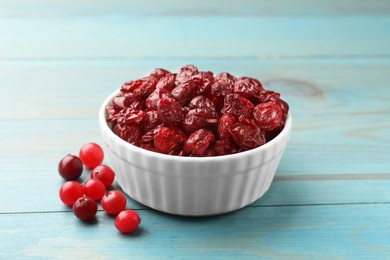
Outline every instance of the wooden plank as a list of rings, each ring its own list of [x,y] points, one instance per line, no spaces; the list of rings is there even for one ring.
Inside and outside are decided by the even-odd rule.
[[[7,246],[0,251],[0,258],[59,258],[82,258],[107,259],[129,257],[133,259],[170,259],[175,258],[196,259],[203,258],[224,259],[228,258],[241,259],[275,258],[282,259],[358,259],[362,258],[385,259],[390,255],[390,231],[390,204],[369,205],[262,207],[253,207],[222,216],[207,218],[190,218],[176,217],[147,210],[139,210],[142,221],[140,228],[134,235],[124,236],[116,231],[113,224],[114,220],[99,211],[96,224],[83,224],[74,217],[72,213],[0,214],[0,222],[2,226],[0,237],[2,241],[8,241]]]
[[[185,5],[180,1],[176,0],[164,1],[164,4],[157,0],[138,1],[136,0],[125,1],[121,0],[108,0],[96,2],[88,0],[76,1],[56,2],[45,0],[38,0],[33,3],[21,0],[2,0],[0,3],[0,16],[7,16],[11,17],[20,16],[79,16],[125,15],[140,16],[138,15],[149,16],[210,16],[223,15],[254,16],[303,15],[345,15],[368,14],[388,14],[390,11],[390,5],[388,1],[380,0],[369,1],[359,0],[351,2],[347,0],[329,2],[325,0],[310,1],[306,0],[295,0],[285,1],[281,0],[267,1],[245,0],[247,1],[217,0],[208,2],[191,0],[192,1],[186,1]]]
[[[317,56],[346,57],[366,57],[389,56],[390,26],[390,16],[384,16],[284,17],[205,17],[201,19],[197,17],[170,17],[96,16],[56,17],[20,17],[2,18],[0,25],[0,60],[17,59],[63,59],[67,60],[80,59],[171,59],[184,58],[191,59],[210,58],[307,57]]]
[[[257,201],[254,205],[292,205],[354,203],[367,203],[390,202],[390,169],[388,141],[371,141],[364,139],[353,145],[354,138],[348,139],[337,131],[332,131],[328,134],[322,136],[320,140],[309,131],[301,134],[298,129],[292,136],[278,169],[275,181],[263,199]],[[3,194],[0,198],[0,212],[25,212],[64,211],[70,210],[61,204],[58,195],[59,189],[63,182],[57,171],[57,166],[60,159],[68,153],[77,155],[80,147],[85,143],[92,141],[104,145],[99,134],[97,119],[70,120],[1,120],[2,127],[0,133],[0,163],[2,170],[0,174],[3,186]],[[129,200],[129,208],[144,208],[136,202]],[[24,196],[15,196],[15,194],[41,194],[37,196],[30,196],[27,202]],[[89,171],[85,169],[81,182],[89,177]],[[109,158],[105,158],[104,164],[111,165]],[[323,129],[320,133],[328,131]]]
[[[145,76],[156,67],[164,67],[176,72],[184,64],[193,63],[202,70],[210,70],[217,73],[227,71],[238,76],[243,75],[255,77],[261,80],[265,87],[280,92],[285,99],[290,103],[295,122],[294,129],[333,128],[341,124],[347,128],[360,118],[383,117],[378,123],[387,124],[390,108],[390,93],[385,82],[390,82],[390,59],[299,59],[263,60],[251,59],[237,60],[221,59],[211,60],[207,59],[195,60],[184,59],[174,60],[115,61],[6,61],[0,62],[0,89],[2,93],[0,100],[2,107],[0,111],[0,119],[37,119],[60,118],[96,118],[99,106],[110,93],[119,88],[123,82]],[[361,126],[363,132],[367,122],[362,121]],[[326,120],[314,120],[319,117],[326,117]],[[381,136],[374,134],[377,138]],[[374,88],[375,92],[370,90]]]

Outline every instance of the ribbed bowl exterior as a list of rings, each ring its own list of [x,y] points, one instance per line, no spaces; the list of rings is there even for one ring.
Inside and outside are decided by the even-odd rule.
[[[148,151],[132,145],[124,141],[114,134],[106,122],[105,108],[119,92],[114,92],[102,105],[99,116],[101,134],[107,147],[109,157],[116,175],[116,179],[121,188],[133,199],[147,206],[157,210],[172,214],[191,216],[200,216],[221,214],[241,208],[257,200],[269,189],[291,132],[291,114],[288,115],[285,128],[275,139],[260,147],[252,150],[231,155],[200,158],[172,156]]]

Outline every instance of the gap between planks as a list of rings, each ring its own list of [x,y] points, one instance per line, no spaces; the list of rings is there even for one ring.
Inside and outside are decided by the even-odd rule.
[[[360,205],[390,205],[390,201],[388,202],[352,202],[330,203],[318,203],[296,204],[291,204],[269,205],[249,205],[245,207],[252,208],[264,208],[287,207],[307,207],[330,206],[337,206]],[[0,215],[11,215],[32,214],[50,214],[65,213],[69,213],[73,211],[70,208],[69,210],[47,211],[30,211],[8,212],[0,212]],[[192,217],[190,216],[183,216],[166,213],[149,208],[131,208],[132,210],[143,211],[154,211],[168,215],[182,217]],[[221,215],[227,214],[241,210],[239,209],[234,211],[216,215],[216,216]],[[105,211],[99,208],[98,212],[103,212]],[[195,218],[199,218],[196,215]],[[204,217],[210,217],[209,215]]]

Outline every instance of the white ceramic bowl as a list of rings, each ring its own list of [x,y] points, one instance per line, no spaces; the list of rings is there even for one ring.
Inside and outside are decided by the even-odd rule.
[[[99,112],[99,120],[101,133],[105,143],[113,169],[116,173],[116,179],[121,188],[133,199],[151,208],[167,213],[190,216],[200,216],[220,214],[239,209],[248,205],[260,198],[270,187],[280,160],[290,135],[292,122],[291,114],[289,114],[284,128],[280,134],[269,142],[257,148],[247,151],[230,155],[207,157],[183,157],[167,155],[149,151],[135,146],[119,138],[111,129],[106,121],[106,112],[105,107],[111,103],[112,98],[120,94],[119,89],[109,96],[102,105]]]

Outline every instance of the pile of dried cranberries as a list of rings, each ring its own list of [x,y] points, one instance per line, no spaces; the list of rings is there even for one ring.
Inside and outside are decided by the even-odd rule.
[[[181,68],[177,74],[160,68],[155,69],[149,76],[136,80],[126,82],[122,85],[120,94],[113,98],[111,105],[106,107],[108,114],[107,120],[112,126],[114,133],[124,140],[132,144],[145,149],[170,155],[189,156],[214,156],[230,154],[252,149],[260,146],[274,138],[283,129],[289,108],[288,104],[280,98],[279,93],[264,89],[260,81],[249,77],[236,77],[228,73],[221,73],[215,76],[212,72],[199,71],[194,65],[188,65]]]

